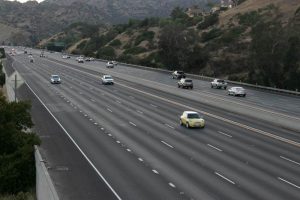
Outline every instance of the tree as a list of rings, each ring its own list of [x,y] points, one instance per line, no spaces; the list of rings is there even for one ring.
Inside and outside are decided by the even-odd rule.
[[[5,194],[15,194],[21,191],[27,191],[35,185],[35,178],[34,145],[40,144],[39,138],[33,133],[23,131],[32,127],[33,125],[29,111],[30,107],[31,107],[29,102],[17,102],[8,103],[0,92],[0,164],[0,193]]]

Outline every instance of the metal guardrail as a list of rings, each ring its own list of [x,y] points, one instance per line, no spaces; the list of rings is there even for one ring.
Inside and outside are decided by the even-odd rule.
[[[240,82],[235,81],[225,80],[230,84],[232,84],[242,86],[259,90],[264,90],[276,93],[290,94],[291,95],[300,96],[300,92],[296,91],[282,89],[269,87],[263,86]],[[119,62],[119,64],[124,65],[130,67],[147,70],[150,71],[154,71],[169,74],[170,74],[174,71],[166,70],[167,69],[154,68],[143,66],[125,63]],[[211,81],[215,79],[214,77],[210,77],[206,76],[191,74],[187,73],[187,77],[188,76],[191,78],[208,81]],[[95,60],[105,62],[109,61],[107,60],[99,59],[95,59]]]

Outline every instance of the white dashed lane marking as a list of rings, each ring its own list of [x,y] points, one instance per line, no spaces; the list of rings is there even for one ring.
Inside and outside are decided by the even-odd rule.
[[[161,141],[162,143],[171,148],[175,148],[173,146],[164,141]]]
[[[300,186],[299,186],[284,179],[280,177],[277,177],[278,179],[296,188],[300,189]]]
[[[300,165],[300,163],[290,159],[283,156],[281,156],[279,157],[285,160],[295,164]]]
[[[231,183],[231,184],[235,184],[235,182],[234,182],[228,178],[221,174],[217,172],[215,172],[216,175]]]
[[[210,144],[208,144],[206,145],[218,151],[222,152],[223,150],[220,149]]]
[[[228,137],[232,138],[232,136],[221,131],[219,131],[217,132]]]

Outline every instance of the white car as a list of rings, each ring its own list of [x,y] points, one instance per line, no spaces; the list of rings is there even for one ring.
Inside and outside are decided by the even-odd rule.
[[[62,58],[64,59],[68,59],[68,56],[67,55],[63,55]]]
[[[60,79],[59,75],[51,75],[50,82],[52,84],[60,84],[61,83],[61,79]]]
[[[84,57],[82,56],[78,56],[80,57],[76,57],[76,61],[78,61],[82,59],[83,61]]]
[[[113,85],[114,83],[114,81],[111,75],[103,75],[101,79],[102,80],[102,84],[107,85],[108,84]]]
[[[246,92],[244,88],[242,87],[230,87],[232,88],[228,89],[228,95],[239,96],[245,97],[246,96]]]
[[[78,63],[84,63],[84,59],[83,58],[79,58],[78,61]]]
[[[211,83],[211,88],[223,88],[225,91],[227,87],[227,82],[224,81],[226,80],[218,79],[214,79]]]
[[[114,68],[114,63],[112,61],[108,61],[110,62],[107,62],[106,67],[109,68]]]

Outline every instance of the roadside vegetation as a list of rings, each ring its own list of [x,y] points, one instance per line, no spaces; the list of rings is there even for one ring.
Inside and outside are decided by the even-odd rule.
[[[30,129],[33,125],[29,111],[31,107],[30,102],[7,102],[1,91],[0,92],[0,199],[17,200],[34,199],[33,193],[35,186],[35,172],[34,149],[34,145],[40,145],[40,140],[34,133],[30,132]]]
[[[168,18],[148,18],[141,20],[130,19],[127,24],[115,25],[111,27],[101,27],[95,32],[95,28],[81,24],[75,24],[65,32],[76,30],[77,36],[85,41],[79,44],[75,48],[71,48],[71,53],[82,54],[95,57],[158,68],[163,68],[171,70],[179,69],[192,73],[261,85],[293,90],[300,89],[300,42],[300,7],[288,21],[283,22],[281,18],[284,14],[275,5],[271,4],[265,7],[235,15],[227,24],[220,25],[220,12],[190,17],[185,10],[178,7],[173,10]],[[77,26],[84,26],[87,30],[80,32],[83,28]],[[70,37],[64,37],[59,40],[66,40]],[[238,1],[239,5],[245,1]],[[67,46],[72,46],[72,42]]]

